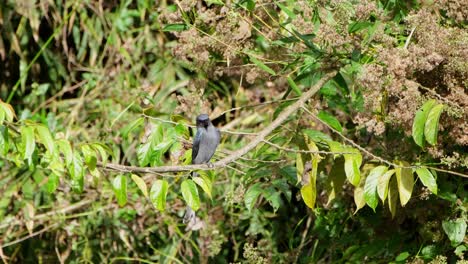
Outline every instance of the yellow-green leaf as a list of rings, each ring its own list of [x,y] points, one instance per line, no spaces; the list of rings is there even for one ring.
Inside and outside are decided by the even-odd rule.
[[[434,176],[433,175],[427,168],[422,167],[417,169],[416,168],[416,172],[423,185],[427,187],[432,193],[437,194],[437,184]]]
[[[431,109],[427,117],[427,119],[425,123],[424,132],[425,137],[427,142],[431,144],[431,145],[435,145],[437,141],[437,137],[439,124],[439,119],[443,109],[444,105],[442,104],[438,104]]]
[[[126,204],[127,200],[127,179],[125,175],[120,174],[115,177],[112,184],[114,192],[116,196],[119,206],[123,206]]]
[[[297,153],[296,156],[296,167],[297,183],[301,182],[302,180],[304,169],[304,164],[303,162],[301,153]]]
[[[212,184],[210,180],[205,176],[201,175],[198,177],[193,177],[192,179],[196,184],[200,186],[209,197],[211,200],[212,198],[211,194],[212,190]]]
[[[302,94],[302,92],[294,81],[290,76],[287,76],[287,81],[293,91],[299,96],[303,95]]]
[[[54,153],[55,149],[54,139],[53,138],[49,130],[46,126],[42,125],[38,125],[35,127],[37,134],[37,135],[42,144],[43,144],[50,153]]]
[[[395,169],[398,186],[398,189],[400,198],[400,202],[402,206],[405,206],[409,200],[410,200],[413,189],[414,183],[414,179],[412,169],[408,168],[403,168],[397,167]],[[407,167],[410,166],[409,162],[401,161],[396,163],[399,165]]]
[[[370,171],[370,172],[366,178],[366,181],[364,187],[364,197],[366,202],[374,211],[378,204],[378,199],[377,190],[378,182],[379,178],[389,169],[385,166],[378,166]]]
[[[356,186],[359,184],[361,176],[360,175],[360,168],[362,161],[362,156],[359,151],[353,148],[349,147],[346,147],[341,150],[344,152],[351,152],[356,154],[344,154],[345,161],[345,165],[344,166],[346,175],[348,180],[352,185]]]
[[[25,159],[30,160],[33,153],[35,149],[35,144],[34,131],[33,127],[29,126],[22,126],[21,129],[22,142],[24,147],[23,155],[23,159]]]
[[[0,112],[2,112],[4,113],[3,118],[10,122],[12,122],[14,117],[15,117],[15,113],[13,108],[10,104],[6,103],[5,103],[0,100]],[[2,119],[2,122],[0,122],[1,124],[3,121]]]
[[[161,212],[165,210],[166,200],[168,189],[168,182],[165,180],[156,180],[153,184],[150,191],[150,199],[153,205]],[[185,180],[182,184],[183,187],[184,185]],[[182,189],[184,192],[184,187]],[[192,183],[194,186],[193,182]],[[196,186],[195,189],[196,191]]]
[[[398,197],[398,185],[397,181],[393,176],[390,181],[388,191],[388,203],[390,212],[391,212],[392,217],[393,219],[396,213],[396,209]]]
[[[59,151],[63,154],[65,159],[65,163],[69,166],[73,161],[73,153],[71,145],[69,141],[65,139],[61,139],[54,142],[57,144]]]
[[[304,202],[308,207],[313,209],[315,205],[316,197],[316,189],[315,182],[310,182],[310,183],[306,185],[301,188],[301,195]]]
[[[196,211],[199,209],[200,205],[200,201],[198,191],[196,185],[192,180],[188,179],[183,181],[181,185],[181,189],[182,195],[184,199],[189,207]]]
[[[393,169],[386,172],[380,177],[378,181],[377,192],[382,202],[385,202],[386,199],[388,194],[388,188],[391,177],[395,172],[395,170]]]
[[[131,177],[132,179],[138,187],[145,197],[148,197],[148,190],[146,184],[142,178],[135,174],[131,174]]]
[[[355,214],[362,208],[366,205],[366,203],[364,195],[364,188],[361,186],[359,186],[355,188],[354,193],[354,201],[356,205],[356,209],[354,213]]]
[[[436,101],[434,100],[428,100],[428,101],[424,103],[422,107],[417,111],[413,122],[412,131],[412,136],[416,144],[423,148],[424,144],[424,133],[427,117],[430,111],[436,103]]]

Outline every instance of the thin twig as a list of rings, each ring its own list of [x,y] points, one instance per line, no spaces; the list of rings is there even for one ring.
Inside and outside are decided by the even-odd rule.
[[[2,249],[12,245],[19,243],[33,237],[41,234],[59,225],[58,223],[55,223],[40,230],[31,234],[13,241],[3,244],[0,245]]]
[[[318,154],[333,155],[337,155],[350,154],[355,155],[358,153],[348,152],[339,152],[321,151],[314,151],[298,149],[293,149],[280,146],[272,142],[267,140],[263,140],[263,142],[276,148],[284,151],[298,153],[303,153]]]

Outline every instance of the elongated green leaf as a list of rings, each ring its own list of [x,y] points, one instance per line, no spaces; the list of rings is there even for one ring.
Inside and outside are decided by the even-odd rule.
[[[296,156],[296,167],[297,183],[301,182],[302,180],[304,169],[304,165],[301,153],[297,153]]]
[[[194,177],[192,180],[203,189],[204,192],[208,195],[211,200],[212,198],[212,194],[211,196],[212,188],[212,184],[208,177],[200,175],[199,177]]]
[[[303,95],[302,94],[302,92],[294,81],[289,75],[287,78],[287,81],[293,91],[299,96]]]
[[[259,183],[252,185],[246,192],[244,196],[244,201],[245,205],[249,212],[251,212],[256,202],[259,195],[261,194],[262,190],[262,189]]]
[[[309,208],[313,209],[315,205],[316,197],[316,189],[315,184],[311,183],[309,183],[301,188],[301,195],[304,202]]]
[[[123,206],[126,204],[127,200],[127,177],[124,175],[120,174],[115,177],[112,184],[113,185],[113,189],[117,199],[119,206]]]
[[[0,154],[1,156],[5,156],[8,152],[9,148],[9,135],[8,128],[5,126],[0,126]]]
[[[318,115],[317,116],[318,118],[333,128],[341,133],[342,131],[342,127],[339,121],[332,115],[324,111],[320,111]]]
[[[416,172],[423,185],[427,187],[432,193],[437,194],[437,184],[435,179],[431,172],[426,168],[422,167],[417,169],[416,168]]]
[[[2,125],[5,119],[5,114],[4,110],[0,107],[0,125]]]
[[[448,236],[451,242],[452,246],[456,246],[464,241],[465,235],[466,235],[467,225],[465,220],[461,218],[459,218],[455,220],[444,221],[442,222],[442,226],[445,232]]]
[[[168,182],[165,180],[156,180],[153,184],[150,191],[150,199],[155,208],[162,212],[165,210],[166,204],[166,199],[168,191]],[[184,198],[185,200],[185,195]]]
[[[385,166],[378,166],[370,171],[369,175],[367,176],[366,181],[364,187],[364,198],[366,202],[374,211],[378,204],[378,198],[377,189],[379,178],[383,177],[381,176],[389,169]]]
[[[293,11],[288,8],[284,5],[276,1],[275,2],[275,3],[283,12],[287,14],[289,18],[294,19],[296,16]]]
[[[188,27],[184,24],[169,24],[165,26],[164,25],[163,31],[171,32],[175,31],[176,32],[180,32],[186,30]]]
[[[73,153],[71,145],[69,141],[65,139],[61,139],[54,142],[56,143],[58,147],[60,152],[64,155],[65,161],[65,162],[68,166],[73,163]]]
[[[353,148],[349,147],[344,147],[341,152],[348,152],[357,153],[355,154],[344,154],[345,162],[345,171],[348,181],[355,186],[359,185],[360,179],[360,167],[362,163],[362,156],[359,151]]]
[[[131,132],[135,129],[140,126],[144,123],[144,119],[145,118],[141,117],[133,121],[122,129],[121,131],[122,137],[127,138],[129,133]]]
[[[273,70],[269,67],[259,60],[252,56],[250,56],[250,61],[251,61],[255,64],[261,69],[272,75],[276,75],[275,71]]]
[[[398,184],[398,189],[400,198],[400,202],[402,206],[405,206],[409,200],[410,200],[413,189],[414,183],[414,178],[413,173],[411,169],[403,168],[397,168],[399,167],[395,168],[397,182]],[[403,161],[398,161],[397,164],[407,167],[411,165],[407,162]]]
[[[35,149],[35,147],[34,128],[30,126],[22,126],[21,129],[22,142],[24,147],[23,154],[23,159],[31,160],[31,157]]]
[[[390,212],[391,212],[392,217],[393,219],[396,214],[396,209],[398,197],[398,185],[397,181],[394,176],[390,181],[389,183],[388,194],[388,203]]]
[[[69,171],[71,178],[71,186],[74,191],[80,194],[83,190],[84,184],[84,173],[85,171],[83,167],[83,160],[81,156],[78,152],[74,152],[73,155],[72,162],[69,166]]]
[[[389,182],[391,178],[391,177],[395,172],[395,170],[393,169],[386,172],[380,177],[378,181],[377,192],[382,202],[385,202],[386,199],[388,194]]]
[[[438,104],[431,109],[427,117],[427,119],[425,123],[424,132],[425,137],[427,142],[431,144],[431,145],[435,145],[437,143],[437,139],[439,123],[439,119],[443,109],[444,105],[442,104]]]
[[[131,174],[131,178],[135,183],[138,187],[145,197],[148,197],[148,189],[146,185],[146,184],[142,178],[135,174]]]
[[[302,179],[302,183],[306,183],[301,189],[301,195],[305,203],[309,208],[313,209],[315,205],[317,196],[316,183],[317,176],[318,164],[321,158],[318,154],[311,154],[311,165],[312,167],[308,175],[304,175],[304,177],[308,177],[308,179]],[[318,148],[314,142],[308,139],[306,140],[307,144],[310,151],[318,151]]]
[[[51,154],[55,152],[55,147],[54,140],[49,130],[46,126],[41,125],[37,125],[35,128],[38,137],[41,142]]]
[[[198,191],[196,185],[192,180],[188,179],[182,182],[181,187],[182,195],[188,206],[192,208],[195,212],[199,209],[200,205],[200,201]]]
[[[421,108],[417,111],[413,122],[412,131],[412,136],[416,144],[423,148],[424,145],[424,133],[427,117],[429,113],[432,108],[436,103],[436,101],[434,100],[430,100],[426,102],[425,102]]]
[[[140,145],[137,149],[137,155],[140,166],[145,166],[149,164],[151,160],[152,150],[151,145],[152,147],[152,143],[151,141],[147,141],[146,143]]]
[[[59,184],[59,176],[57,174],[53,173],[51,173],[48,178],[47,184],[46,185],[46,189],[48,193],[54,193],[56,190]]]

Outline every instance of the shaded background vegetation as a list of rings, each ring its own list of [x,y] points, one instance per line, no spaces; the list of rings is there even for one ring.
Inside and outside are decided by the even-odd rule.
[[[277,116],[282,110],[330,69],[339,70],[339,74],[324,86],[308,106],[316,112],[324,111],[338,120],[345,136],[388,161],[402,160],[465,173],[468,167],[466,148],[468,144],[467,125],[468,36],[466,25],[468,7],[465,1],[216,1],[85,1],[7,0],[0,3],[0,98],[14,107],[17,117],[11,129],[19,128],[30,120],[47,125],[56,139],[68,139],[77,150],[87,143],[101,143],[109,149],[109,162],[147,166],[185,163],[189,154],[191,130],[187,128],[199,113],[209,113],[217,126],[230,130],[255,133]],[[244,160],[214,172],[212,200],[203,194],[199,215],[205,226],[197,231],[187,230],[181,219],[185,206],[179,186],[186,173],[140,175],[150,187],[156,178],[168,178],[170,185],[165,212],[158,212],[128,175],[128,201],[124,207],[117,204],[112,182],[120,173],[103,170],[86,174],[82,190],[77,191],[66,174],[60,176],[59,184],[51,193],[49,181],[52,168],[39,161],[34,166],[2,152],[0,188],[3,194],[0,198],[0,255],[4,262],[36,263],[41,262],[93,263],[129,261],[180,263],[279,263],[402,262],[466,263],[467,241],[453,243],[446,225],[467,220],[467,178],[445,173],[437,173],[438,194],[434,195],[418,181],[415,185],[411,200],[392,217],[386,204],[378,206],[375,213],[369,206],[356,211],[354,188],[348,183],[332,186],[333,175],[343,175],[341,160],[325,154],[319,166],[316,209],[312,211],[303,203],[296,177],[296,153],[262,144]],[[300,110],[269,137],[270,141],[287,148],[302,147],[305,134],[320,131],[330,138],[341,140],[331,129]],[[415,113],[427,99],[435,99],[445,106],[440,122],[438,145],[419,148],[410,136]],[[224,134],[215,160],[224,157],[250,140],[247,134]],[[142,152],[142,146],[156,134],[172,143],[150,152]],[[364,174],[379,162],[367,156],[361,169]],[[250,195],[256,191],[259,196],[252,200]]]

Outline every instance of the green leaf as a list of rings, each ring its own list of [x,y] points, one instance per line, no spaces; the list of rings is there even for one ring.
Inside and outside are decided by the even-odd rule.
[[[427,187],[432,193],[437,194],[437,184],[435,178],[432,174],[427,168],[422,167],[417,169],[416,168],[416,172],[423,185]]]
[[[430,100],[426,102],[425,102],[421,108],[417,111],[413,122],[412,131],[412,136],[416,144],[423,148],[424,144],[424,131],[427,118],[428,115],[433,106],[436,104],[436,100]]]
[[[346,152],[357,153],[355,154],[344,154],[345,162],[344,166],[346,175],[348,180],[352,185],[357,186],[359,186],[358,185],[360,181],[360,168],[362,161],[362,156],[359,151],[351,147],[344,147],[343,149],[342,147],[342,152]]]
[[[353,33],[367,28],[373,25],[374,23],[366,21],[357,21],[349,24],[348,29],[348,33]]]
[[[249,212],[251,212],[256,202],[259,195],[261,194],[262,190],[262,189],[259,183],[252,185],[246,192],[244,196],[244,201],[245,205]]]
[[[398,188],[401,206],[405,206],[409,200],[410,200],[413,189],[414,183],[414,178],[413,173],[411,169],[396,167],[398,168],[395,168],[397,183],[398,183]],[[399,165],[407,167],[411,165],[407,162],[403,161],[400,161],[396,163]]]
[[[401,262],[407,259],[410,255],[408,252],[403,252],[399,254],[395,259],[395,261],[400,262]]]
[[[324,111],[320,111],[318,115],[317,116],[318,118],[330,126],[334,129],[341,133],[342,131],[342,127],[339,121],[332,115]]]
[[[151,149],[152,143],[149,139],[147,142],[138,146],[137,151],[137,156],[140,166],[144,167],[145,166],[149,164],[151,160],[152,148]]]
[[[396,214],[396,208],[398,196],[398,185],[397,181],[394,176],[390,181],[388,191],[388,202],[390,213],[391,211],[392,219],[393,219]]]
[[[277,190],[274,188],[270,186],[270,187],[266,189],[263,193],[263,195],[272,207],[275,213],[279,208],[281,203],[281,193]]]
[[[135,129],[140,126],[144,123],[144,119],[145,118],[141,117],[133,121],[122,129],[121,133],[122,137],[127,138],[129,133],[133,131]]]
[[[459,218],[455,220],[444,221],[442,222],[442,226],[444,230],[451,242],[451,245],[454,247],[463,242],[466,233],[467,225],[465,220],[461,218]]]
[[[275,2],[275,3],[283,12],[287,14],[289,18],[294,19],[296,16],[293,11],[288,8],[282,4],[276,1]]]
[[[175,31],[176,32],[180,32],[188,29],[188,27],[184,24],[169,24],[165,26],[164,27],[162,30],[167,32],[171,32]]]
[[[148,197],[148,190],[146,184],[142,178],[135,174],[131,174],[131,178],[135,183],[138,187],[145,197]]]
[[[78,152],[74,152],[73,155],[72,162],[69,166],[69,171],[71,178],[71,186],[74,191],[80,194],[83,190],[84,184],[84,175],[83,160],[81,156]]]
[[[340,194],[343,188],[344,183],[346,179],[346,176],[344,170],[344,160],[345,159],[341,158],[335,161],[328,176],[327,181],[327,186],[328,198],[327,205],[330,205],[331,201],[333,201],[336,197],[336,196]]]
[[[200,201],[198,191],[196,185],[192,180],[188,179],[183,181],[181,185],[181,189],[182,195],[187,204],[192,210],[196,211],[199,209],[200,205]]]
[[[296,156],[296,167],[297,183],[301,182],[302,180],[304,169],[304,165],[301,153],[297,153]]]
[[[382,202],[385,202],[386,199],[388,194],[388,188],[391,177],[395,172],[395,170],[393,169],[386,172],[379,178],[377,188],[377,192]]]
[[[153,184],[150,191],[150,199],[155,208],[156,208],[161,212],[165,211],[166,203],[166,199],[168,191],[168,187],[169,185],[167,181],[165,180],[156,180]],[[183,187],[184,183],[182,183]],[[184,198],[185,200],[185,195]]]
[[[427,142],[431,144],[431,145],[435,145],[437,142],[437,136],[438,132],[439,120],[441,114],[444,106],[443,104],[438,104],[431,109],[427,117],[427,119],[425,123],[424,132],[425,137]]]
[[[30,126],[21,126],[21,130],[22,142],[24,146],[24,151],[22,152],[23,156],[23,159],[31,160],[32,155],[35,149],[35,147],[34,128]]]
[[[378,196],[377,191],[378,181],[382,176],[389,169],[385,166],[378,166],[370,171],[369,175],[367,176],[366,181],[364,187],[364,198],[366,202],[374,211],[378,204]]]
[[[303,132],[305,134],[309,137],[308,138],[315,142],[319,143],[322,142],[327,142],[331,141],[331,140],[330,136],[322,132],[315,130],[308,129],[304,129]]]
[[[303,95],[302,94],[302,91],[300,89],[294,81],[289,75],[287,78],[287,81],[293,91],[299,96]]]
[[[259,60],[252,56],[249,56],[250,60],[251,61],[255,64],[261,69],[272,75],[276,75],[275,71],[273,70],[269,67]]]
[[[124,175],[120,174],[115,177],[112,184],[114,192],[116,196],[117,200],[118,203],[121,207],[125,205],[127,201],[127,177]]]
[[[8,127],[2,126],[0,126],[0,155],[4,156],[8,153],[9,147],[9,136]]]
[[[81,147],[81,148],[85,161],[86,164],[90,170],[94,170],[96,167],[97,162],[97,158],[95,150],[91,148],[91,146],[87,144],[86,144]]]
[[[65,161],[65,162],[69,167],[73,162],[73,153],[71,145],[69,141],[65,139],[61,139],[54,142],[56,143],[58,147],[60,152],[64,155]]]
[[[54,140],[48,128],[49,127],[47,127],[43,125],[36,125],[35,128],[38,137],[41,142],[51,154],[55,152],[55,147]]]
[[[211,200],[212,198],[212,194],[211,196],[212,190],[212,184],[210,180],[205,176],[201,175],[198,177],[193,177],[192,179],[196,184],[200,186],[209,197]]]
[[[57,174],[53,173],[51,173],[48,178],[47,185],[46,183],[46,188],[47,192],[51,194],[55,192],[59,184],[59,176]]]

